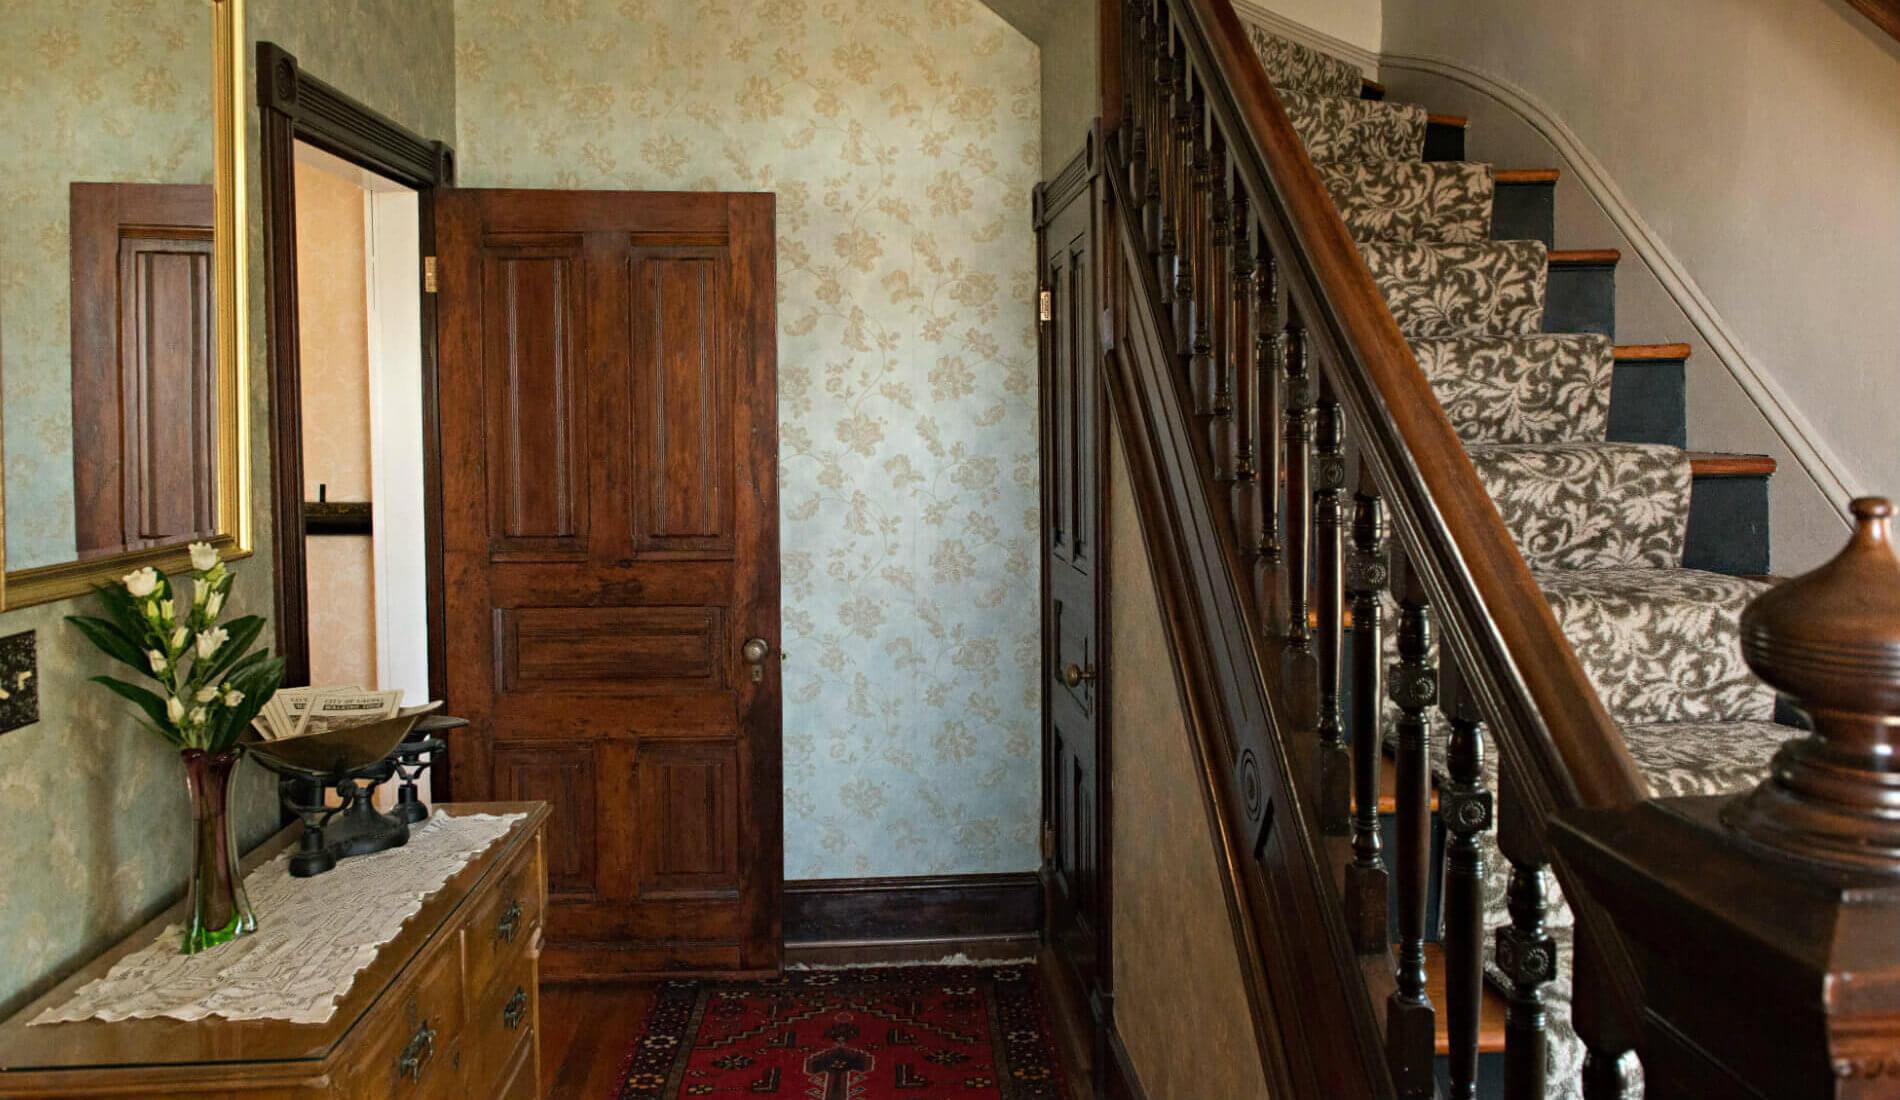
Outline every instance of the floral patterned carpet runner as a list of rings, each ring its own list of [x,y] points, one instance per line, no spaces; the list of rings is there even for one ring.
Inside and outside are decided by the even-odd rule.
[[[926,966],[791,972],[779,979],[736,983],[679,981],[664,985],[629,1059],[617,1100],[663,1100],[707,1096],[793,1097],[803,1100],[1053,1100],[1066,1096],[1065,1079],[1052,1042],[1036,967],[1025,965],[990,967]]]

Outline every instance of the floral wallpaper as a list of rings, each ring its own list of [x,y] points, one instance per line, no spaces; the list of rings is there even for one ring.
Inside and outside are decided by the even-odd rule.
[[[76,182],[210,183],[213,151],[209,5],[147,0],[0,0],[0,148],[7,150],[0,191],[0,363],[4,363],[5,488],[9,514],[30,520],[7,525],[7,566],[15,569],[71,561],[75,556],[71,395],[69,183]]]
[[[0,736],[0,835],[8,840],[0,861],[0,1017],[173,901],[183,889],[189,853],[188,814],[176,755],[133,722],[128,709],[85,680],[107,666],[62,620],[86,601],[64,601],[0,614],[0,635],[35,630],[39,647],[41,721]],[[208,134],[209,92],[187,94],[184,87],[209,67],[209,13],[194,0],[0,0],[0,131],[10,158],[30,156],[48,130],[37,130],[32,141],[12,133],[22,111],[90,102],[119,91],[126,75],[162,87],[156,59],[175,56],[204,66],[173,65],[181,109],[202,110]],[[454,126],[450,0],[250,0],[250,35],[279,41],[318,74],[426,133],[450,136]],[[16,402],[16,383],[25,375],[14,338],[36,324],[65,340],[65,258],[16,251],[18,237],[0,226],[0,287],[57,282],[62,297],[57,322],[18,320],[10,289],[0,303],[0,341],[4,341],[8,537],[39,526],[40,516],[13,494],[17,465],[12,443],[24,437],[41,461],[64,461],[69,486],[70,457],[49,460],[44,452],[70,443],[65,421],[48,422]],[[267,389],[263,373],[262,269],[253,142],[252,149],[252,318],[254,511],[268,516]],[[273,782],[259,769],[249,769],[241,781],[239,830],[246,846],[274,832],[278,820]],[[269,529],[257,531],[258,555],[240,564],[233,613],[269,612],[272,602]],[[168,127],[139,125],[114,139],[129,164],[169,162],[175,138]],[[34,53],[41,41],[59,44],[75,35],[98,47],[87,61],[83,50],[55,69]],[[163,30],[187,12],[184,46],[173,49]],[[24,197],[0,193],[0,221]],[[64,411],[70,390],[59,389],[47,407]],[[30,107],[19,106],[22,89],[31,89]]]
[[[785,708],[787,878],[1011,871],[1036,867],[1039,793],[1037,434],[1030,195],[1041,165],[1037,49],[975,0],[458,0],[455,9],[458,151],[463,186],[766,191],[777,193]]]

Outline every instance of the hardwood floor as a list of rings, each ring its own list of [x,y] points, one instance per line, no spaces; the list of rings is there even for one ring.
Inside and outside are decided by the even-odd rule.
[[[610,1100],[619,1084],[619,1074],[652,1005],[653,991],[651,985],[632,983],[543,985],[541,1004],[543,1096],[548,1100]]]

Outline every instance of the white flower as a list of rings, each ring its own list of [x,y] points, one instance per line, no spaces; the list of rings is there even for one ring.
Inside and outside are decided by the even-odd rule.
[[[169,643],[171,649],[176,650],[182,648],[186,640],[188,634],[187,627],[180,625],[175,628],[170,636]]]
[[[134,598],[143,599],[155,593],[159,586],[160,576],[155,568],[146,567],[128,574],[120,579]]]
[[[201,582],[194,585],[193,596],[193,604],[197,607],[203,607],[210,593],[210,586]]]
[[[195,542],[190,544],[188,548],[193,569],[202,572],[210,570],[221,560],[218,551],[211,544],[203,542]]]
[[[197,726],[202,725],[205,721],[207,716],[205,708],[201,706],[195,707],[190,711],[188,718],[189,722],[192,726]]]
[[[169,623],[174,621],[176,617],[176,608],[174,599],[168,598],[157,604],[157,617],[163,622]]]
[[[154,674],[163,675],[168,667],[168,661],[165,654],[155,650],[148,650],[146,656]]]
[[[224,706],[234,708],[243,701],[245,697],[243,693],[234,689],[227,689],[223,698]]]
[[[209,596],[206,606],[206,613],[208,617],[215,619],[223,606],[225,595],[224,591],[215,591]]]
[[[219,690],[216,686],[208,686],[200,689],[195,696],[197,702],[202,703],[209,703],[218,698]]]
[[[215,627],[200,634],[196,640],[196,654],[201,659],[207,659],[212,657],[228,638],[228,633],[223,627]]]
[[[174,724],[181,722],[185,715],[185,707],[177,697],[173,696],[167,698],[166,705],[167,715]]]

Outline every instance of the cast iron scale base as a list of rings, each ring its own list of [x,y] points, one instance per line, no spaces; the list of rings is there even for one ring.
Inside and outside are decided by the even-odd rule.
[[[389,756],[372,764],[341,772],[319,772],[259,758],[259,762],[279,775],[279,795],[285,810],[300,817],[304,827],[298,850],[288,858],[292,877],[311,877],[332,870],[340,860],[406,845],[412,825],[425,821],[430,811],[419,797],[416,781],[448,745],[438,734],[466,725],[466,719],[431,714],[419,720],[409,735]],[[373,792],[390,779],[399,779],[395,804],[385,813],[374,808]],[[337,798],[333,805],[326,796],[332,792]]]

